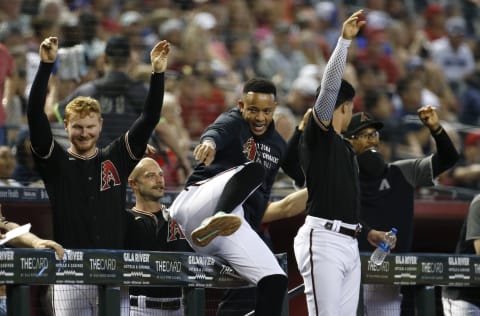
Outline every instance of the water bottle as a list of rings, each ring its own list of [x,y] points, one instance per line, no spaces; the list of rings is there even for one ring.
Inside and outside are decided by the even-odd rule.
[[[392,245],[395,241],[397,230],[396,228],[392,228],[389,232],[386,233],[386,242],[381,242],[378,246],[372,253],[370,257],[370,262],[371,262],[378,266],[381,265],[386,257],[390,250]]]

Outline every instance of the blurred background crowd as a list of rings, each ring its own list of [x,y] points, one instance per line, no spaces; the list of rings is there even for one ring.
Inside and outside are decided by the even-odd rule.
[[[53,82],[50,87],[46,108],[53,127],[58,126],[58,138],[62,139],[63,123],[56,107],[80,86],[106,75],[105,55],[110,54],[106,44],[114,36],[120,35],[128,40],[129,52],[122,69],[132,79],[146,81],[149,77],[149,52],[158,39],[166,39],[171,43],[165,100],[161,119],[151,142],[158,150],[157,159],[165,170],[167,184],[172,187],[182,184],[189,169],[191,150],[202,132],[220,113],[236,105],[243,82],[251,77],[260,76],[271,79],[278,87],[278,107],[275,117],[276,126],[285,139],[289,138],[306,110],[313,105],[324,67],[340,34],[342,21],[354,10],[364,7],[367,23],[350,50],[345,77],[356,87],[357,93],[354,103],[356,111],[367,111],[386,124],[380,135],[382,153],[389,160],[427,155],[435,150],[428,129],[417,119],[416,110],[423,105],[433,105],[462,156],[462,162],[439,179],[441,184],[475,190],[480,189],[480,22],[477,16],[480,4],[479,0],[362,0],[325,1],[308,0],[0,0],[0,186],[42,186],[33,166],[25,117],[26,99],[39,60],[37,47],[46,36],[58,36],[60,49]],[[277,187],[288,186],[288,180],[279,179]],[[139,89],[134,84],[121,89]]]

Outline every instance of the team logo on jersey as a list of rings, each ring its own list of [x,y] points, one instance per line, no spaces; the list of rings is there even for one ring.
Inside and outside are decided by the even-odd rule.
[[[115,166],[112,161],[108,160],[105,161],[101,163],[101,186],[100,190],[103,191],[107,190],[114,186],[117,186],[121,184],[120,178],[117,170]]]
[[[250,137],[247,141],[243,146],[243,152],[246,156],[248,160],[253,161],[254,161],[257,153],[257,147],[253,137]]]
[[[387,190],[391,188],[391,187],[387,179],[383,178],[381,182],[379,187],[379,191]]]
[[[183,232],[179,226],[174,220],[170,219],[168,223],[168,227],[167,242],[170,242],[175,241],[181,239],[185,240],[185,236]]]

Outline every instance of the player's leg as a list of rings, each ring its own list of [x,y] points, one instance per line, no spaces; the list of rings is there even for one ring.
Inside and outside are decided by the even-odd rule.
[[[188,187],[179,194],[169,209],[170,215],[179,224],[189,240],[199,246],[205,246],[217,236],[226,236],[231,234],[237,230],[241,223],[241,219],[236,215],[230,214],[235,208],[249,197],[252,193],[261,183],[264,171],[262,166],[256,163],[247,163],[221,173],[216,176]]]
[[[257,285],[257,292],[255,312],[259,315],[280,315],[287,290],[287,278],[285,273],[279,264],[276,258],[264,242],[244,219],[239,229],[233,234],[224,238],[218,238],[214,240],[206,247],[195,247],[196,251],[208,253],[226,260],[231,267],[240,275],[251,282]],[[240,206],[233,212],[243,217],[243,211]]]
[[[383,315],[389,315],[393,316],[401,314],[401,309],[402,295],[400,291],[400,286],[396,285],[388,284],[364,284],[363,287],[364,307],[365,315]]]
[[[199,227],[192,231],[191,238],[194,243],[202,247],[208,245],[216,236],[228,236],[235,232],[241,224],[241,220],[238,216],[230,214],[236,207],[244,202],[262,183],[264,176],[264,168],[258,163],[251,162],[245,164],[236,170],[235,174],[232,175],[224,185],[213,211],[213,216],[206,218]]]
[[[457,316],[480,315],[480,308],[473,304],[463,300],[452,299],[444,297],[442,297],[443,312],[445,316]]]
[[[98,291],[96,285],[61,285],[58,284],[54,286],[53,300],[55,315],[74,316],[87,316],[96,315],[98,308]]]
[[[348,236],[345,236],[347,241],[347,249],[345,253],[348,255],[344,258],[344,264],[346,268],[344,276],[341,299],[340,315],[355,315],[357,311],[358,306],[361,281],[361,264],[357,241]]]
[[[351,267],[353,262],[359,261],[358,245],[356,240],[348,236],[320,229],[315,229],[306,223],[300,228],[294,241],[294,249],[299,271],[303,277],[309,315],[339,315],[341,303],[345,294],[343,290],[344,282],[344,275],[350,272],[346,268]],[[355,310],[358,302],[358,298],[360,282],[360,272],[358,272],[358,285],[351,283],[352,288],[348,301],[354,301],[356,294]]]

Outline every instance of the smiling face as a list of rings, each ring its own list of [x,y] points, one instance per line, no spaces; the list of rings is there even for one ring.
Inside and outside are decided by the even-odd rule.
[[[65,120],[64,125],[71,145],[70,150],[76,154],[85,157],[90,157],[96,152],[96,144],[100,134],[102,125],[102,119],[98,113],[91,113],[83,117],[79,115],[72,115],[69,120]]]
[[[273,120],[273,116],[276,106],[275,98],[274,94],[249,92],[242,95],[244,96],[238,103],[243,118],[249,126],[252,133],[257,136],[263,135]]]
[[[361,130],[350,138],[349,139],[357,156],[369,149],[373,149],[378,150],[379,140],[379,132],[374,127],[368,127]]]

